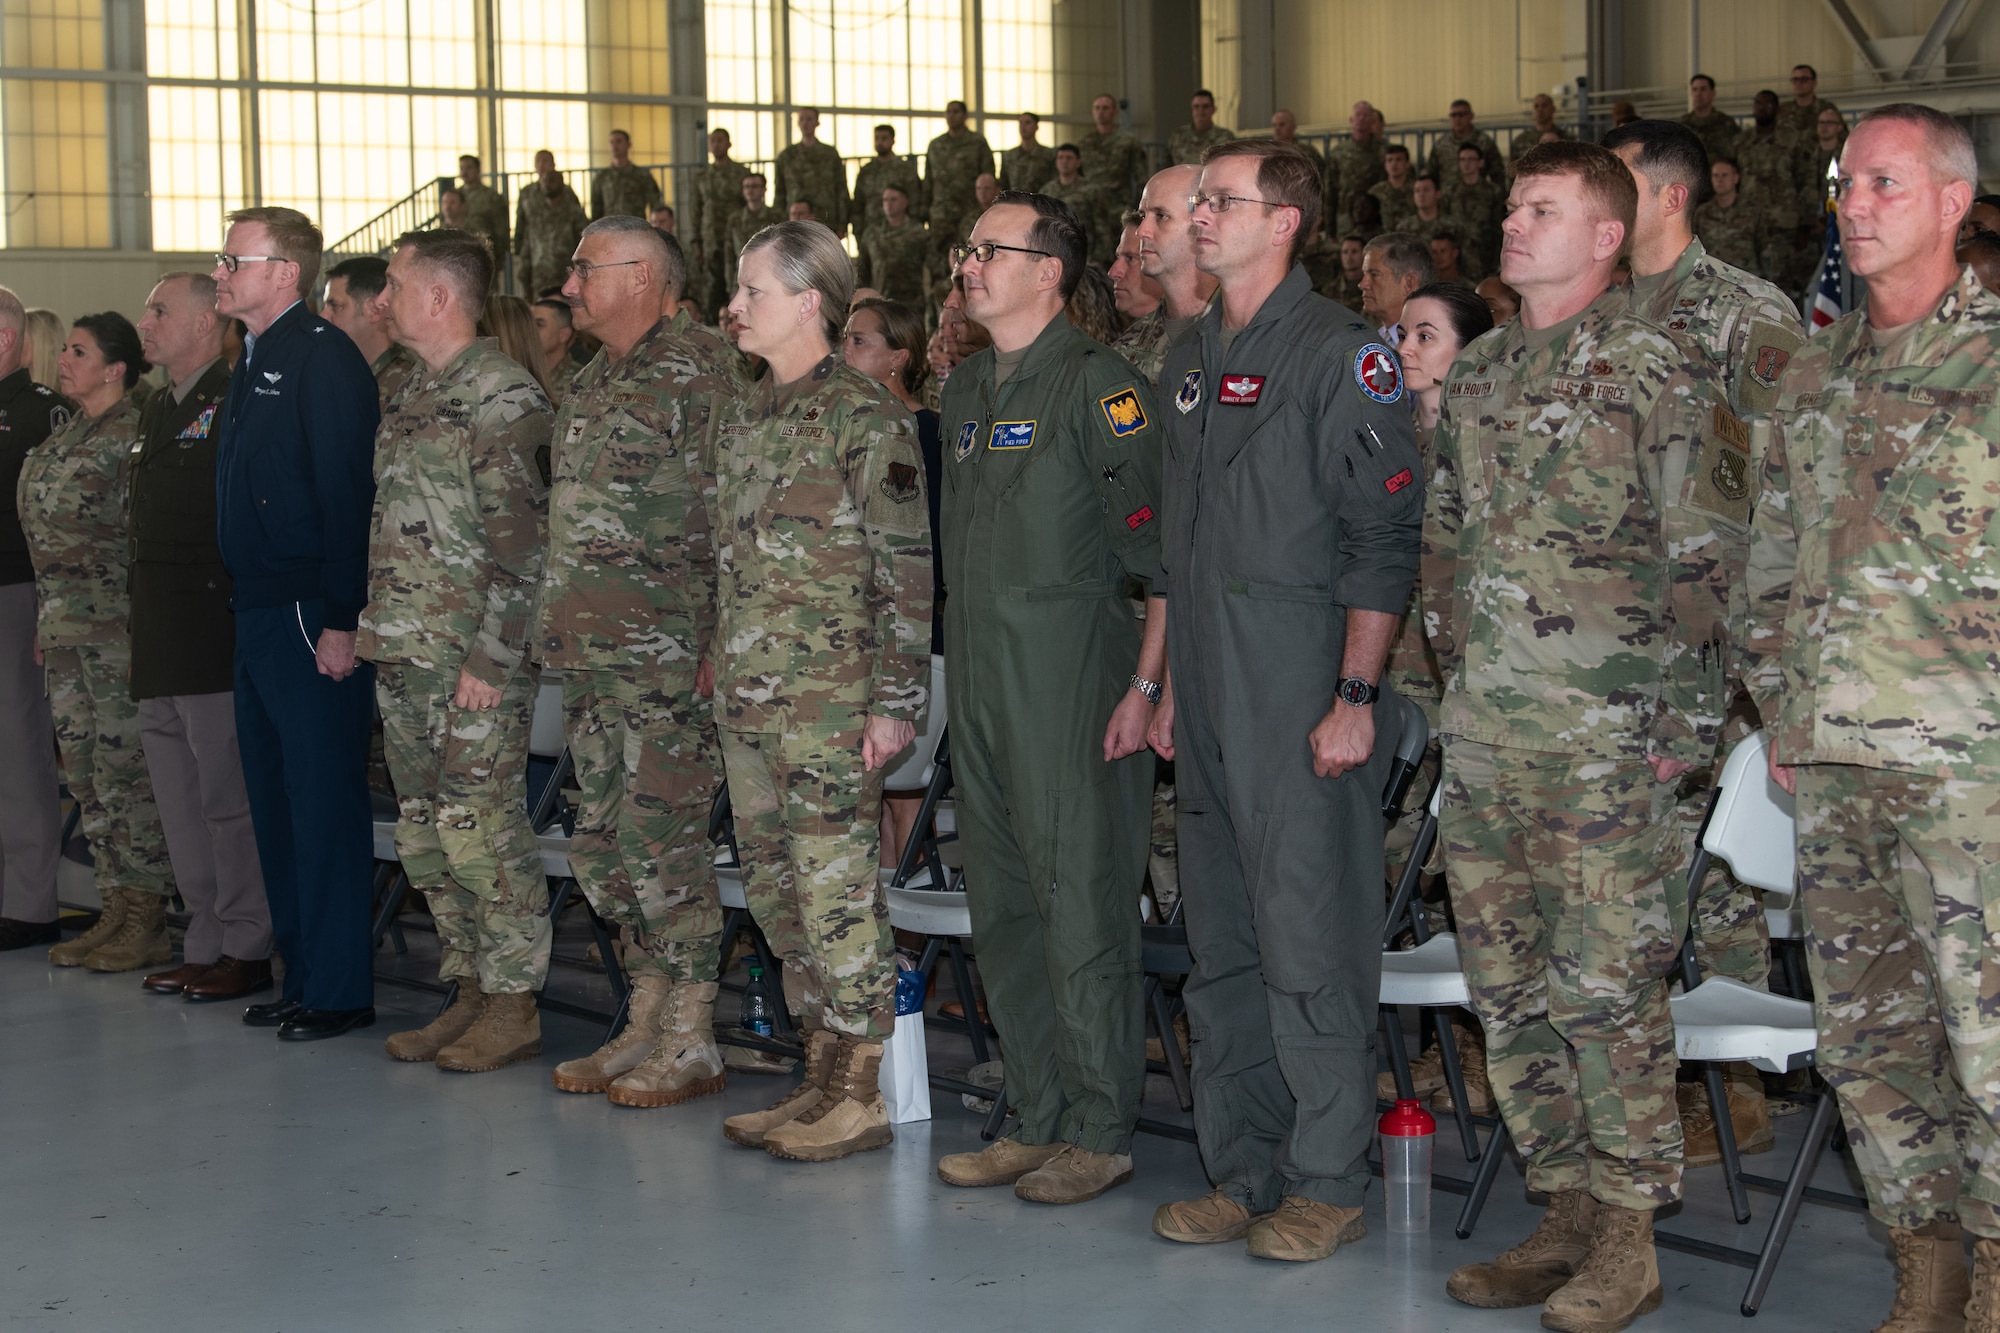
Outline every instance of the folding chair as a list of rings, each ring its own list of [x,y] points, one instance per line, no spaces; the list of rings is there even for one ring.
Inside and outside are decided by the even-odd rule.
[[[747,931],[763,972],[778,989],[773,996],[773,1033],[782,1040],[768,1043],[739,1029],[717,1029],[717,1039],[765,1050],[769,1053],[796,1056],[800,1053],[795,1018],[789,1013],[780,984],[781,964],[748,909],[740,856],[735,837],[728,787],[720,786],[710,809],[709,838],[715,849],[714,860],[719,899],[725,916],[719,943],[726,963],[728,949],[739,933]],[[724,988],[740,992],[745,988],[717,980]]]
[[[564,784],[573,772],[573,762],[567,742],[560,672],[542,671],[533,709],[528,746],[527,797],[531,828],[539,835],[561,818],[566,831],[571,830],[573,817],[562,794]]]
[[[1683,944],[1680,966],[1685,993],[1671,999],[1678,1055],[1684,1062],[1702,1062],[1733,1212],[1739,1226],[1751,1220],[1745,1185],[1776,1190],[1780,1199],[1762,1246],[1752,1251],[1656,1231],[1658,1244],[1753,1267],[1740,1309],[1745,1317],[1757,1313],[1803,1199],[1865,1207],[1863,1198],[1810,1188],[1810,1179],[1837,1121],[1837,1103],[1830,1090],[1822,1090],[1788,1177],[1780,1179],[1743,1173],[1720,1065],[1741,1060],[1767,1072],[1780,1074],[1812,1065],[1817,1033],[1811,1003],[1759,991],[1727,978],[1700,979],[1691,936]],[[1768,778],[1766,734],[1760,731],[1736,745],[1723,765],[1688,877],[1688,901],[1694,902],[1714,860],[1726,861],[1741,882],[1788,906],[1797,889],[1793,799]]]

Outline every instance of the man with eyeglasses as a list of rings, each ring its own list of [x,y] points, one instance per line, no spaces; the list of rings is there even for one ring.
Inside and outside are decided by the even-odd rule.
[[[581,797],[569,850],[571,870],[596,911],[623,927],[632,991],[628,1025],[594,1053],[556,1066],[555,1088],[635,1107],[663,1107],[722,1090],[725,1073],[711,1033],[722,919],[706,835],[709,808],[721,776],[718,744],[707,698],[712,690],[709,643],[716,621],[716,551],[700,490],[699,454],[712,396],[735,386],[736,353],[678,307],[687,272],[679,244],[639,219],[612,216],[587,227],[562,287],[576,327],[603,345],[572,382],[553,427],[548,535],[533,648],[544,667],[562,671],[565,723]]]
[[[1818,121],[1821,112],[1828,109],[1838,110],[1833,102],[1816,97],[1817,73],[1812,65],[1800,64],[1794,66],[1790,73],[1790,87],[1793,101],[1784,105],[1779,117],[1779,123],[1792,131],[1801,143],[1811,144],[1815,140]]]
[[[1212,1192],[1157,1209],[1154,1232],[1178,1243],[1216,1243],[1243,1238],[1251,1256],[1294,1261],[1320,1260],[1359,1236],[1373,1125],[1376,1011],[1384,908],[1381,797],[1398,734],[1394,707],[1377,708],[1382,672],[1417,570],[1423,482],[1399,361],[1350,311],[1314,293],[1298,254],[1317,228],[1322,197],[1312,161],[1286,145],[1256,139],[1211,149],[1189,200],[1195,266],[1219,280],[1219,297],[1168,353],[1161,378],[1168,455],[1165,563],[1174,613],[1169,635],[1170,680],[1150,733],[1155,750],[1175,760],[1181,885],[1195,970],[1184,991],[1193,1035],[1196,1129]]]
[[[234,691],[238,744],[283,981],[278,999],[246,1008],[245,1024],[276,1027],[281,1040],[308,1042],[373,1023],[369,890],[373,864],[372,816],[365,771],[372,703],[372,669],[355,658],[357,623],[367,599],[367,552],[373,500],[373,440],[379,416],[376,381],[351,339],[304,304],[321,266],[323,235],[305,215],[287,208],[263,207],[235,211],[214,271],[219,314],[241,320],[247,332],[223,408],[216,471],[219,549],[233,583],[236,636]]]
[[[947,1155],[937,1169],[945,1183],[967,1187],[1014,1185],[1018,1198],[1049,1204],[1081,1203],[1129,1180],[1144,1071],[1138,905],[1147,854],[1153,763],[1144,742],[1164,664],[1165,601],[1152,596],[1142,635],[1125,592],[1130,579],[1152,587],[1158,578],[1160,419],[1150,386],[1119,356],[1079,331],[1063,314],[1085,266],[1085,234],[1070,208],[1047,195],[1003,192],[954,254],[969,318],[986,327],[994,342],[955,368],[939,408],[946,456],[941,506],[950,730],[968,894],[992,1016],[1006,1051],[1007,1091],[1021,1119],[1013,1132],[980,1152]]]

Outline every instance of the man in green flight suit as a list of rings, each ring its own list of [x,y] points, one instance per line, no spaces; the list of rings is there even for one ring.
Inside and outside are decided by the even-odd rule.
[[[981,1151],[942,1158],[939,1178],[961,1187],[1014,1184],[1017,1196],[1042,1203],[1080,1203],[1130,1179],[1143,1073],[1138,896],[1147,858],[1153,762],[1144,745],[1164,663],[1165,600],[1151,597],[1142,640],[1125,593],[1128,580],[1157,580],[1161,449],[1152,389],[1120,356],[1079,332],[1063,314],[1085,267],[1083,231],[1068,206],[1047,196],[1008,191],[983,213],[957,258],[968,312],[995,340],[952,374],[940,405],[945,457],[940,529],[943,539],[949,719],[972,917],[993,1017],[1007,1052],[1007,1090],[1021,1118],[1015,1131]]]

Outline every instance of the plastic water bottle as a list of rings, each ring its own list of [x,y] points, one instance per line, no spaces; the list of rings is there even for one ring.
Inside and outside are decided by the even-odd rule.
[[[739,1022],[740,1028],[759,1036],[768,1038],[774,1035],[773,1004],[761,965],[753,962],[748,967],[749,980],[744,992]]]
[[[1415,1099],[1401,1099],[1379,1122],[1383,1160],[1388,1231],[1393,1232],[1423,1232],[1429,1230],[1432,1162],[1436,1130],[1436,1119]]]

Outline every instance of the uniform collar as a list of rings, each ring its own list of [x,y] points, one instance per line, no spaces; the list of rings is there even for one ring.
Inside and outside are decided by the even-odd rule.
[[[1962,266],[1957,282],[1945,292],[1931,313],[1924,317],[1914,337],[1903,343],[1908,355],[1898,365],[1929,367],[1940,365],[1963,339],[1963,326],[1969,318],[1978,317],[1990,322],[2000,318],[2000,297],[1986,291],[1979,283],[1970,266]],[[1851,351],[1866,336],[1873,340],[1863,312],[1855,312],[1855,330],[1845,350]]]
[[[1302,264],[1294,263],[1290,270],[1237,335],[1238,340],[1261,324],[1275,322],[1289,315],[1312,291],[1311,281]],[[1199,326],[1205,336],[1212,334],[1219,338],[1223,323],[1223,305],[1222,294],[1219,288],[1201,317]]]
[[[1048,364],[1059,362],[1073,353],[1076,344],[1087,340],[1064,313],[1059,311],[1031,342],[1020,365],[1010,376],[1000,390],[1032,380]],[[998,351],[989,347],[974,355],[982,359],[976,373],[988,387],[994,382]]]

